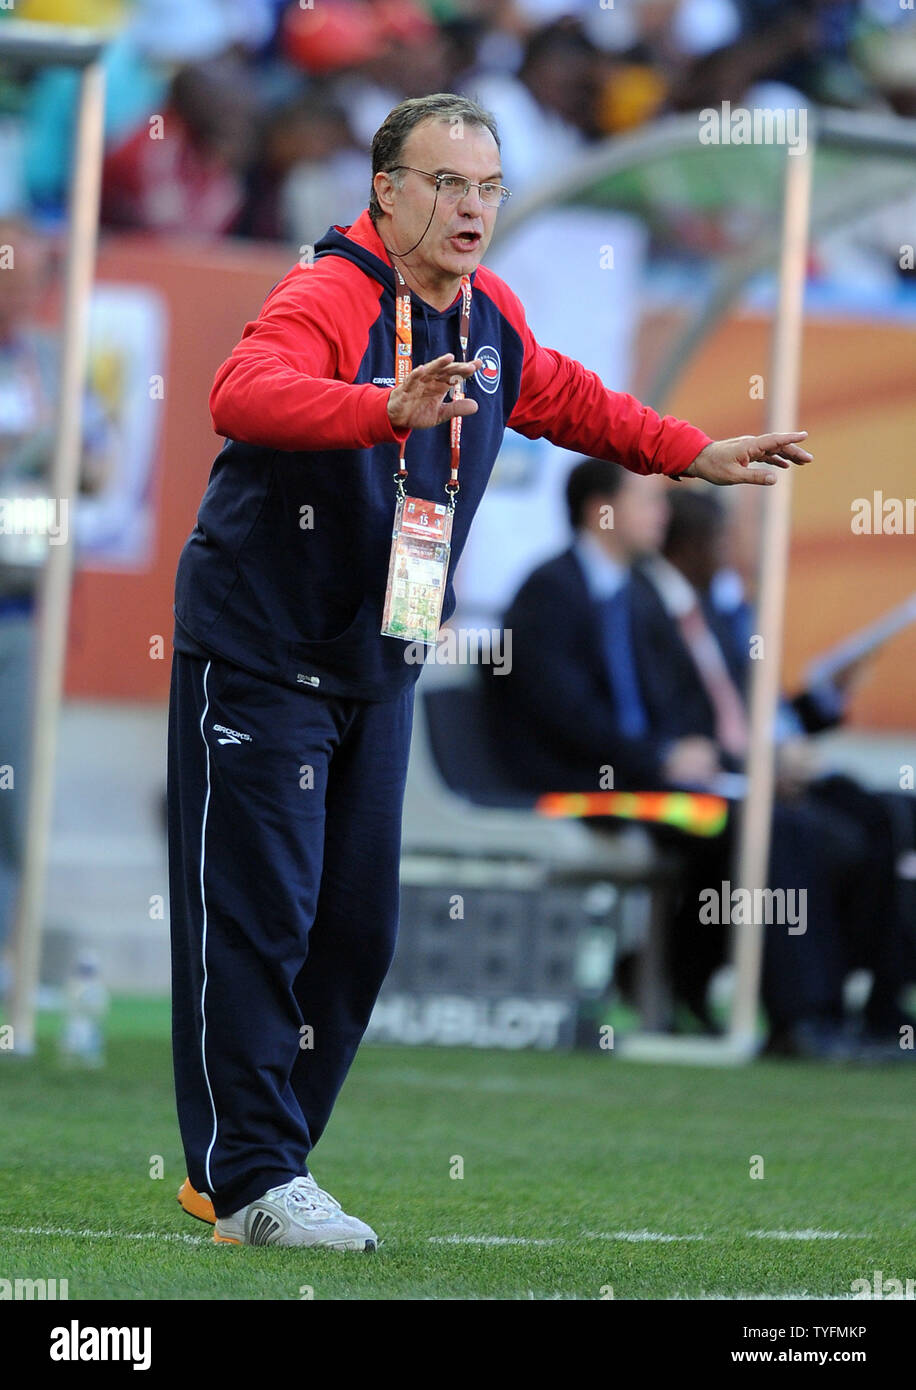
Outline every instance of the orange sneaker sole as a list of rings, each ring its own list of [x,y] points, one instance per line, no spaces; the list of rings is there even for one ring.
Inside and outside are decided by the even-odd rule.
[[[177,1201],[188,1215],[214,1226],[216,1218],[211,1199],[207,1196],[196,1191],[187,1176],[177,1194]]]

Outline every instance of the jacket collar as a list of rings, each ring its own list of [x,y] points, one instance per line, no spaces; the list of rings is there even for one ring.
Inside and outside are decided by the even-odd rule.
[[[396,283],[393,263],[366,208],[354,222],[347,226],[333,225],[326,234],[317,244],[316,250],[320,252],[334,251],[347,255],[347,243],[353,243],[369,256],[357,254],[354,258],[394,293]],[[445,310],[438,310],[429,304],[413,289],[412,295],[427,317],[451,315],[460,301],[460,288],[452,302]],[[476,267],[470,277],[472,286],[476,283]],[[375,264],[367,263],[369,257]]]

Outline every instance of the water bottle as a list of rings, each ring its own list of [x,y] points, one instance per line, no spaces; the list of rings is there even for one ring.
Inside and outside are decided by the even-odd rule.
[[[101,1067],[104,1063],[104,1021],[109,1007],[109,994],[100,976],[98,959],[92,952],[80,952],[65,988],[65,1014],[61,1045],[62,1058],[68,1063],[93,1068]]]

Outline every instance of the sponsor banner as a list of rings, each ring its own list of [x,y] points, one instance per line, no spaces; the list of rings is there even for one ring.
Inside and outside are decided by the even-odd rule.
[[[510,995],[486,998],[457,994],[429,994],[383,993],[376,1005],[365,1038],[370,1042],[491,1048],[518,1050],[530,1048],[545,1050],[570,1048],[575,1040],[576,1004],[572,999]]]

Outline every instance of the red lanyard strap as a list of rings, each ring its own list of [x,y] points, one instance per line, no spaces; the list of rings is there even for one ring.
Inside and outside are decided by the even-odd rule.
[[[399,270],[395,267],[397,282],[395,340],[395,385],[400,386],[412,370],[412,309],[411,292]],[[449,496],[449,506],[453,509],[459,488],[458,475],[460,459],[461,415],[450,418],[450,477],[444,487]],[[472,289],[469,275],[462,275],[461,280],[461,305],[459,335],[462,362],[466,362],[469,342],[469,323]],[[406,441],[401,441],[399,452],[399,471],[394,475],[400,497],[404,495],[408,472],[405,461]],[[456,400],[465,396],[464,382],[460,381],[452,390],[452,399]]]

